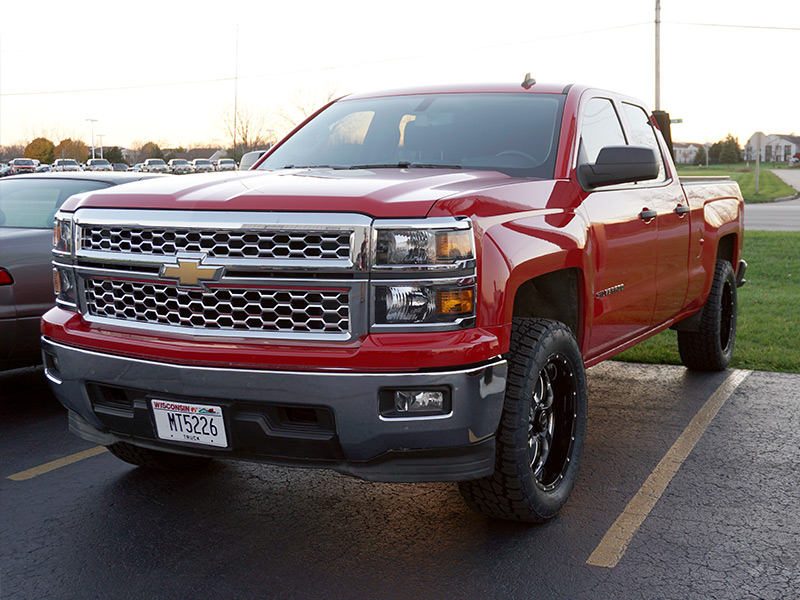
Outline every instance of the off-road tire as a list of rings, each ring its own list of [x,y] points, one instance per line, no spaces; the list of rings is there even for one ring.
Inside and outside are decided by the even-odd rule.
[[[683,364],[689,369],[703,371],[721,371],[727,369],[731,362],[736,334],[738,305],[736,277],[730,262],[720,259],[716,264],[714,278],[710,294],[702,310],[699,329],[695,331],[678,331],[678,349]]]
[[[137,446],[124,442],[117,442],[107,447],[110,453],[116,457],[128,463],[148,469],[161,470],[189,470],[198,468],[207,464],[212,459],[204,457],[191,456],[154,450]]]
[[[539,523],[554,517],[567,501],[576,483],[584,444],[587,421],[587,400],[586,379],[583,358],[574,336],[568,327],[558,321],[539,319],[513,319],[509,366],[503,412],[496,436],[496,461],[493,476],[458,483],[461,495],[472,510],[494,518]],[[548,411],[547,397],[551,403]]]

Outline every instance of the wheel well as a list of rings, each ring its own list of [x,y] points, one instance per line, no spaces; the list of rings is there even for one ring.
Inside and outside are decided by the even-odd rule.
[[[734,262],[734,256],[736,244],[736,234],[729,234],[719,240],[719,243],[717,253],[717,259],[724,259],[731,263],[736,270],[736,265]]]
[[[580,320],[581,316],[580,303],[580,288],[581,274],[579,269],[571,268],[545,274],[527,281],[518,288],[514,300],[513,317],[543,318],[552,319],[564,323],[573,333],[580,344],[581,333]]]

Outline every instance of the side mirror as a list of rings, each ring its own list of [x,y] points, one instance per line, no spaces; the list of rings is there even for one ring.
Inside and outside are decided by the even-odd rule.
[[[578,179],[584,189],[589,189],[604,186],[648,180],[656,178],[659,172],[659,166],[655,151],[651,148],[644,146],[608,146],[601,149],[595,163],[583,164],[578,167]]]
[[[239,170],[243,171],[245,170],[249,170],[255,162],[265,154],[267,150],[256,150],[244,154],[241,159],[239,167]]]

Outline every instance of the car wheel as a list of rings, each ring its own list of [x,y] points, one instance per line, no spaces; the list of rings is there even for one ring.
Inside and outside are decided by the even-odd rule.
[[[496,461],[494,474],[480,479],[458,483],[463,498],[473,510],[491,517],[518,521],[543,522],[555,516],[567,501],[576,483],[584,444],[587,421],[587,392],[583,358],[574,336],[568,327],[557,321],[538,319],[514,319],[509,358],[508,378],[501,422],[496,435]]]
[[[719,371],[727,369],[731,362],[736,334],[738,306],[736,277],[730,262],[726,260],[717,260],[714,277],[710,294],[702,310],[699,328],[695,331],[678,331],[678,347],[682,362],[689,369],[704,371]]]
[[[199,468],[209,463],[212,459],[205,457],[199,457],[154,450],[137,446],[124,442],[117,442],[107,447],[111,454],[124,461],[143,468],[161,470],[186,470]]]

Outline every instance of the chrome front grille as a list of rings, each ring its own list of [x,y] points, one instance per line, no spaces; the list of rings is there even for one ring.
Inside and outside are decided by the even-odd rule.
[[[81,227],[80,248],[88,251],[124,253],[163,256],[172,256],[181,252],[204,253],[210,258],[315,259],[334,259],[345,260],[350,257],[350,231],[320,231],[316,232],[283,230],[229,230],[182,228],[157,228],[101,225],[94,224]]]
[[[348,290],[306,289],[265,289],[208,287],[208,289],[186,288],[158,283],[92,278],[84,281],[89,316],[165,326],[190,327],[194,329],[225,331],[304,333],[347,333],[350,328]]]
[[[192,336],[243,337],[289,340],[351,341],[367,331],[368,248],[371,218],[355,214],[298,213],[81,209],[75,214],[75,262],[78,303],[86,321],[104,326],[122,327]]]

